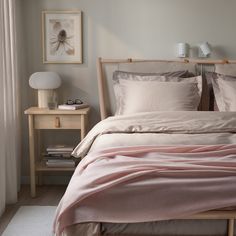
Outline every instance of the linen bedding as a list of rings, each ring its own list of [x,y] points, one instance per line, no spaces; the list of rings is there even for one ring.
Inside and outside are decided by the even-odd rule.
[[[63,232],[67,235],[100,235],[103,226],[95,222],[130,223],[174,219],[204,211],[236,205],[236,189],[234,185],[236,178],[236,113],[232,112],[153,112],[122,116],[110,117],[96,125],[82,142],[75,148],[73,155],[77,157],[84,156],[89,153],[80,163],[73,176],[66,192],[59,205],[55,222],[55,229],[58,235]]]

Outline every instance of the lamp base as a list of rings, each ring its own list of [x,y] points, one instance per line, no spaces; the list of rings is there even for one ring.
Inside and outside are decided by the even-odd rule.
[[[57,100],[56,91],[54,90],[48,89],[46,90],[38,90],[38,107],[41,108],[49,108],[49,104],[54,102],[55,103],[55,107],[58,105],[56,104]]]

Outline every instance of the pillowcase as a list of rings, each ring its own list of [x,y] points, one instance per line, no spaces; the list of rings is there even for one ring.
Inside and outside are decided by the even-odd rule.
[[[221,111],[236,111],[236,77],[224,75],[216,73],[212,73],[212,79],[211,77],[214,93],[215,97],[217,106],[220,112]]]
[[[131,72],[119,71],[115,71],[113,74],[113,82],[114,84],[118,84],[119,83],[119,79],[133,80],[140,81],[146,80],[149,81],[156,80],[155,77],[156,76],[176,77],[186,78],[189,77],[193,77],[194,75],[188,71],[186,70],[182,71],[178,71],[159,73],[141,73]]]
[[[116,71],[113,74],[113,86],[116,99],[116,115],[117,115],[121,114],[120,109],[121,111],[121,104],[123,99],[120,84],[120,79],[135,81],[182,81],[184,77],[185,78],[189,77],[194,76],[194,75],[186,70],[184,71],[179,71],[160,73],[136,73],[132,72]]]
[[[190,111],[197,110],[200,101],[202,88],[202,76],[188,78],[187,82],[179,82],[177,77],[175,80],[167,81],[165,76],[160,76],[159,79],[161,80],[149,81],[142,81],[128,80],[120,79],[120,94],[121,92],[120,108],[116,113],[120,115],[137,113],[142,112],[165,111]]]

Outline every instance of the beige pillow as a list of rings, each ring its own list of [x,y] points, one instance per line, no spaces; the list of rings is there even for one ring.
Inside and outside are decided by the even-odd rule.
[[[177,82],[185,80],[186,78],[194,76],[194,75],[186,70],[184,71],[177,71],[158,73],[139,73],[135,72],[115,71],[113,74],[113,87],[116,100],[116,115],[120,114],[122,100],[123,100],[121,92],[120,82],[119,81],[123,79],[124,80],[139,81],[175,81]]]
[[[160,81],[140,81],[120,80],[121,96],[122,98],[120,102],[121,105],[119,110],[116,112],[120,115],[137,113],[141,112],[164,111],[188,111],[197,110],[200,101],[202,88],[202,76],[188,78],[188,82],[175,82],[171,81],[165,82],[164,80]]]
[[[212,83],[216,101],[219,111],[236,111],[236,77],[223,75],[215,73],[214,72],[212,79]]]

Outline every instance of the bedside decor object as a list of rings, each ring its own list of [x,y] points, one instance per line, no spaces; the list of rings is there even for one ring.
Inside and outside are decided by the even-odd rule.
[[[73,11],[42,11],[42,18],[43,48],[43,63],[82,63],[82,12],[78,10]]]
[[[57,105],[57,95],[55,89],[59,88],[61,84],[61,79],[59,75],[57,73],[53,72],[36,72],[30,76],[29,83],[29,85],[33,88],[38,90],[38,107],[43,108],[48,108],[55,109]]]
[[[177,46],[178,51],[177,56],[177,57],[182,58],[188,57],[189,53],[189,45],[186,43],[178,43]]]
[[[208,42],[204,42],[204,43],[199,44],[198,49],[198,57],[203,58],[204,58],[208,57],[211,53],[211,48]]]
[[[74,100],[68,99],[66,103],[64,104],[70,105],[74,105],[75,104],[79,105],[83,104],[83,101],[79,100],[81,99],[76,99]]]

